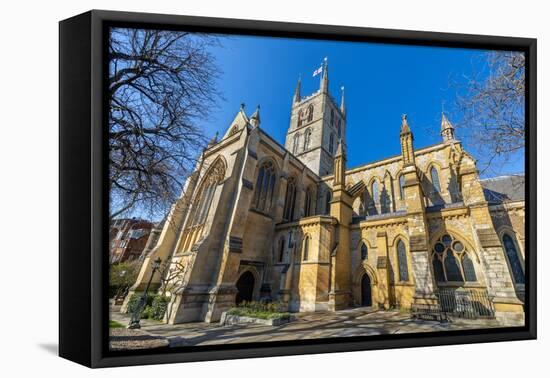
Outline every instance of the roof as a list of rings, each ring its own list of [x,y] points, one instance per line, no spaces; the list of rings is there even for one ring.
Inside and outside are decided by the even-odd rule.
[[[515,175],[500,176],[492,178],[480,180],[480,182],[483,188],[486,199],[489,203],[499,203],[515,201],[521,201],[525,199],[525,178],[524,174],[519,174]]]

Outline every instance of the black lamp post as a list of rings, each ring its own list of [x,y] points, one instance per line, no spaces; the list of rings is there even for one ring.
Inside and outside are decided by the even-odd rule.
[[[160,257],[159,257],[152,262],[152,268],[151,275],[148,282],[146,287],[135,308],[132,314],[129,325],[126,327],[129,329],[137,329],[141,328],[140,324],[141,314],[146,303],[147,299],[147,293],[151,283],[154,275],[156,271],[160,269],[162,259],[161,261]]]

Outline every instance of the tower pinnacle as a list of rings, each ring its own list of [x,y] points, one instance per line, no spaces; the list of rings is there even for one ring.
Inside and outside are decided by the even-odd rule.
[[[441,135],[445,143],[451,142],[455,140],[454,129],[454,127],[444,114],[446,113],[442,113],[441,126]]]
[[[321,78],[320,91],[323,93],[328,93],[328,59],[326,56],[324,59],[323,65],[323,69]]]
[[[301,75],[300,75],[296,86],[294,95],[293,99],[293,103],[295,104],[299,102],[301,98]]]

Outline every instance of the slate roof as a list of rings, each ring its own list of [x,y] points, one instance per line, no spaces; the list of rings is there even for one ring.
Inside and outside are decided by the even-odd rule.
[[[480,180],[481,184],[484,189],[484,193],[487,201],[490,203],[499,203],[515,201],[520,201],[525,199],[525,177],[522,173],[517,175],[509,175]]]

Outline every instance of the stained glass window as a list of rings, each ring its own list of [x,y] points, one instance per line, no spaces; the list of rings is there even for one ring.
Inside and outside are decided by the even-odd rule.
[[[469,256],[466,253],[463,258],[462,264],[463,264],[464,275],[465,281],[470,282],[475,282],[478,280],[477,279],[473,263]]]
[[[276,178],[274,166],[272,162],[268,161],[263,164],[260,168],[258,175],[256,184],[254,202],[254,206],[256,209],[268,213],[271,209]]]
[[[397,245],[397,253],[399,272],[399,280],[402,281],[408,281],[409,279],[408,267],[406,250],[405,245],[402,240],[399,240],[399,241]]]
[[[441,261],[438,257],[434,255],[433,258],[433,265],[435,278],[437,282],[445,282],[445,277],[443,267]]]
[[[463,280],[461,272],[457,262],[457,260],[453,253],[448,253],[444,260],[444,264],[447,278],[448,281],[457,282],[462,282]]]
[[[511,237],[507,233],[503,237],[503,241],[507,258],[510,266],[515,283],[520,284],[525,284],[525,277],[524,273],[515,244]]]

